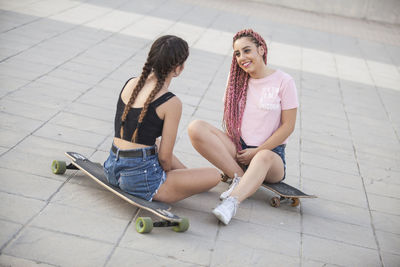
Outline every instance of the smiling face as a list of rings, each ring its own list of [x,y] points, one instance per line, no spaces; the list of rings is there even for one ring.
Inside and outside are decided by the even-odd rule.
[[[257,47],[250,37],[243,37],[236,40],[233,45],[234,53],[237,62],[240,67],[241,68],[252,76],[261,71],[265,68],[265,64],[263,60],[263,56],[265,52],[262,46]]]

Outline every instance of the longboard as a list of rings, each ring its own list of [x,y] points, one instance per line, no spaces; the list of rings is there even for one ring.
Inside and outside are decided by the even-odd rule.
[[[281,202],[289,200],[293,203],[290,204],[294,207],[299,205],[300,203],[300,198],[314,198],[318,197],[314,195],[310,195],[306,194],[300,190],[283,182],[276,183],[270,184],[265,182],[261,185],[265,188],[279,195],[279,197],[275,197],[271,198],[270,202],[271,206],[275,207],[279,207]]]
[[[79,169],[89,177],[103,187],[129,203],[141,209],[149,211],[162,219],[161,221],[153,222],[151,218],[147,217],[139,217],[136,221],[136,230],[140,233],[148,233],[155,227],[165,227],[172,226],[173,230],[177,232],[185,232],[189,227],[189,222],[187,218],[182,218],[170,212],[171,207],[165,203],[154,201],[147,201],[136,197],[123,191],[118,187],[109,184],[104,173],[103,166],[99,163],[94,163],[84,156],[75,152],[65,152],[66,156],[71,160],[71,164],[67,165],[65,161],[54,160],[51,167],[54,174],[63,174],[68,169]]]

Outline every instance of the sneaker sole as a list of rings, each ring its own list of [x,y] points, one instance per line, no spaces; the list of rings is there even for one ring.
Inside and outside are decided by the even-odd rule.
[[[225,218],[223,217],[222,213],[219,213],[218,211],[214,211],[212,212],[219,220],[220,221],[226,225],[230,222],[225,222]]]

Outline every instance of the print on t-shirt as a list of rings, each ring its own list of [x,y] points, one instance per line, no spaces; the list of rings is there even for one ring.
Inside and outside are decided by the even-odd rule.
[[[266,87],[262,89],[262,92],[261,97],[259,101],[259,108],[261,109],[272,110],[276,110],[280,109],[280,100],[281,100],[278,94],[279,94],[279,88],[277,87]]]

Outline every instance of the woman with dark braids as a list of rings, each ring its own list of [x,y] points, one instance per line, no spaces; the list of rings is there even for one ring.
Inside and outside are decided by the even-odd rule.
[[[182,104],[178,97],[168,91],[169,84],[173,78],[179,76],[184,68],[184,64],[189,54],[187,41],[175,36],[167,35],[157,39],[152,45],[142,72],[139,78],[131,78],[125,83],[118,100],[115,121],[115,134],[109,156],[104,165],[104,170],[109,183],[119,187],[125,192],[149,201],[155,200],[169,203],[178,201],[198,193],[207,191],[220,182],[220,172],[214,168],[206,168],[188,169],[172,154],[182,110]],[[161,135],[161,142],[156,142]]]
[[[284,179],[286,171],[285,158],[285,147],[289,136],[295,128],[296,116],[298,104],[296,88],[292,77],[280,70],[271,69],[267,65],[267,47],[264,39],[257,33],[250,29],[239,31],[233,38],[233,56],[230,73],[224,100],[224,115],[223,120],[224,132],[203,121],[195,121],[190,124],[188,130],[191,141],[196,150],[229,177],[233,178],[229,189],[221,194],[220,199],[224,201],[212,211],[223,224],[228,224],[234,215],[239,204],[254,193],[265,180],[269,183],[277,183]]]

